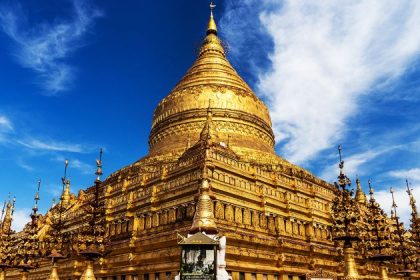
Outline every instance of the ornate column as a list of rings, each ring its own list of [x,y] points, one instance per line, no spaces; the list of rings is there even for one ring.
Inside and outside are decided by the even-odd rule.
[[[81,280],[96,280],[94,273],[93,265],[93,261],[92,260],[88,260],[87,262],[86,260],[86,266],[85,270],[82,275],[80,279]]]
[[[22,272],[22,276],[21,280],[28,280],[28,276],[29,272],[28,271],[24,271]]]
[[[345,239],[343,251],[344,255],[345,269],[344,278],[347,279],[358,279],[359,275],[357,269],[356,263],[354,258],[355,250],[353,249],[351,241]]]

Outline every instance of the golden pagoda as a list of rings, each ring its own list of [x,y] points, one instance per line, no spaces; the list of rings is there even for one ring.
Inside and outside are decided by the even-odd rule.
[[[317,271],[324,271],[330,275],[343,274],[342,260],[332,238],[330,206],[335,196],[335,187],[316,177],[306,170],[290,163],[276,154],[274,150],[275,141],[268,109],[230,64],[218,35],[216,23],[211,12],[206,34],[197,58],[191,67],[170,93],[159,103],[154,112],[149,141],[149,154],[137,161],[113,173],[103,181],[96,181],[95,185],[79,192],[76,198],[69,193],[67,185],[59,203],[50,210],[40,227],[40,240],[51,227],[48,217],[56,214],[59,208],[63,208],[63,234],[76,240],[79,233],[89,219],[85,213],[95,196],[95,192],[100,191],[98,197],[105,210],[107,243],[100,257],[91,262],[96,279],[141,280],[173,280],[180,270],[180,249],[178,245],[178,234],[185,235],[189,232],[208,231],[226,237],[226,269],[233,280],[297,280]],[[67,252],[54,268],[60,279],[80,279],[86,267],[86,261],[80,255],[80,248],[66,243]],[[51,273],[51,262],[45,258],[36,269],[32,270],[30,279],[46,279]],[[9,270],[5,279],[20,279],[19,271]]]

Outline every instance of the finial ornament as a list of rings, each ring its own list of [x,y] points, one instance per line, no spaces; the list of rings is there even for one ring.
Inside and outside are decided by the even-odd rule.
[[[103,174],[102,169],[102,158],[103,150],[104,149],[100,148],[99,155],[99,159],[96,160],[97,168],[96,173],[95,171],[95,175],[97,175],[96,181],[94,182],[100,182],[101,180],[100,181],[100,176],[104,175]]]
[[[341,187],[343,191],[345,189],[346,185],[350,186],[351,185],[351,181],[344,173],[344,162],[342,159],[342,149],[341,145],[338,146],[339,160],[339,166],[340,172],[338,178],[338,183],[339,184],[335,183],[336,187]]]
[[[210,5],[210,19],[208,25],[207,31],[207,35],[212,34],[217,35],[217,28],[216,24],[214,20],[213,13],[213,9],[217,6],[211,2]]]
[[[408,193],[410,200],[410,204],[412,200],[413,202],[414,200],[414,198],[412,192],[413,189],[411,189],[411,182],[410,184],[407,178],[406,179],[406,183],[407,193]]]
[[[67,170],[69,162],[68,159],[65,159],[65,165],[64,172],[64,176],[62,177],[63,189],[67,182]]]
[[[341,154],[342,149],[341,145],[338,146],[339,160],[339,165],[340,169],[342,169],[344,165],[344,161],[342,161],[342,152]]]
[[[210,7],[211,15],[212,17],[213,15],[213,9],[217,6],[212,2],[214,1],[211,1],[209,7]]]
[[[394,191],[392,187],[390,187],[390,192],[392,196],[392,207],[394,210],[395,217],[397,214],[396,210],[397,206],[394,198]]]
[[[39,193],[41,184],[41,179],[39,179],[37,185],[37,190],[34,200],[35,200],[35,204],[33,209],[35,214],[36,214],[36,213],[38,209],[38,202],[40,199]]]

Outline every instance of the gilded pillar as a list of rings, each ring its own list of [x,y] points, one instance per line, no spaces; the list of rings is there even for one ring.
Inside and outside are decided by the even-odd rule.
[[[138,231],[141,231],[145,229],[145,218],[142,214],[138,219]]]
[[[57,270],[58,265],[54,262],[52,266],[51,273],[48,279],[49,280],[59,280],[59,278]]]
[[[164,225],[167,224],[167,218],[168,212],[169,211],[165,210],[161,213],[160,220],[160,224]]]
[[[217,219],[224,219],[224,204],[223,206],[222,202],[218,201],[216,203],[216,208],[215,215]]]
[[[225,219],[228,221],[232,222],[234,219],[233,206],[228,204],[227,206],[226,204],[225,211]]]
[[[195,209],[195,205],[193,204],[189,204],[187,208],[187,218],[192,218],[194,217]]]
[[[261,213],[260,216],[260,227],[265,229],[266,227],[267,229],[267,218],[264,213]]]
[[[311,223],[307,223],[305,226],[306,236],[312,238],[314,237],[314,225]]]
[[[24,271],[22,272],[22,276],[21,280],[28,280],[28,274],[30,274],[26,271]]]
[[[152,219],[152,226],[155,227],[159,226],[159,213],[154,213]]]
[[[269,216],[268,219],[268,228],[270,232],[274,233],[275,231],[275,223],[274,218],[273,216]]]
[[[246,225],[250,225],[251,223],[251,214],[249,209],[247,208],[245,208],[243,212],[243,223]]]
[[[175,208],[171,208],[169,211],[168,216],[168,223],[172,223],[175,222],[176,218],[176,210]]]
[[[352,246],[350,242],[345,241],[343,253],[344,253],[345,270],[344,275],[345,279],[351,280],[354,279],[359,279],[358,270],[357,272],[356,263],[354,257],[354,253],[355,251]]]
[[[145,219],[145,228],[148,229],[152,227],[152,216],[149,214],[148,214]]]
[[[81,280],[96,280],[94,273],[93,266],[93,261],[89,260],[86,262],[86,266],[85,270],[82,275],[80,279]]]
[[[384,262],[381,262],[379,265],[380,279],[383,280],[389,280],[388,274],[387,272],[387,268]]]
[[[259,216],[257,212],[255,211],[253,211],[251,212],[252,216],[252,225],[256,227],[259,227]]]
[[[242,218],[242,209],[239,207],[235,207],[235,222],[242,224],[243,223]]]

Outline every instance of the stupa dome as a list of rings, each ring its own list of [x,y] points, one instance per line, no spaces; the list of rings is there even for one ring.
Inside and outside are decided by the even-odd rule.
[[[226,54],[220,40],[217,35],[217,26],[211,14],[206,36],[201,47],[198,57],[192,66],[169,94],[158,105],[154,112],[152,127],[149,139],[149,155],[162,155],[170,153],[180,153],[184,151],[188,144],[196,142],[205,123],[208,110],[211,109],[220,140],[228,144],[237,153],[250,153],[256,151],[274,154],[274,136],[268,109],[238,74],[226,58]]]

